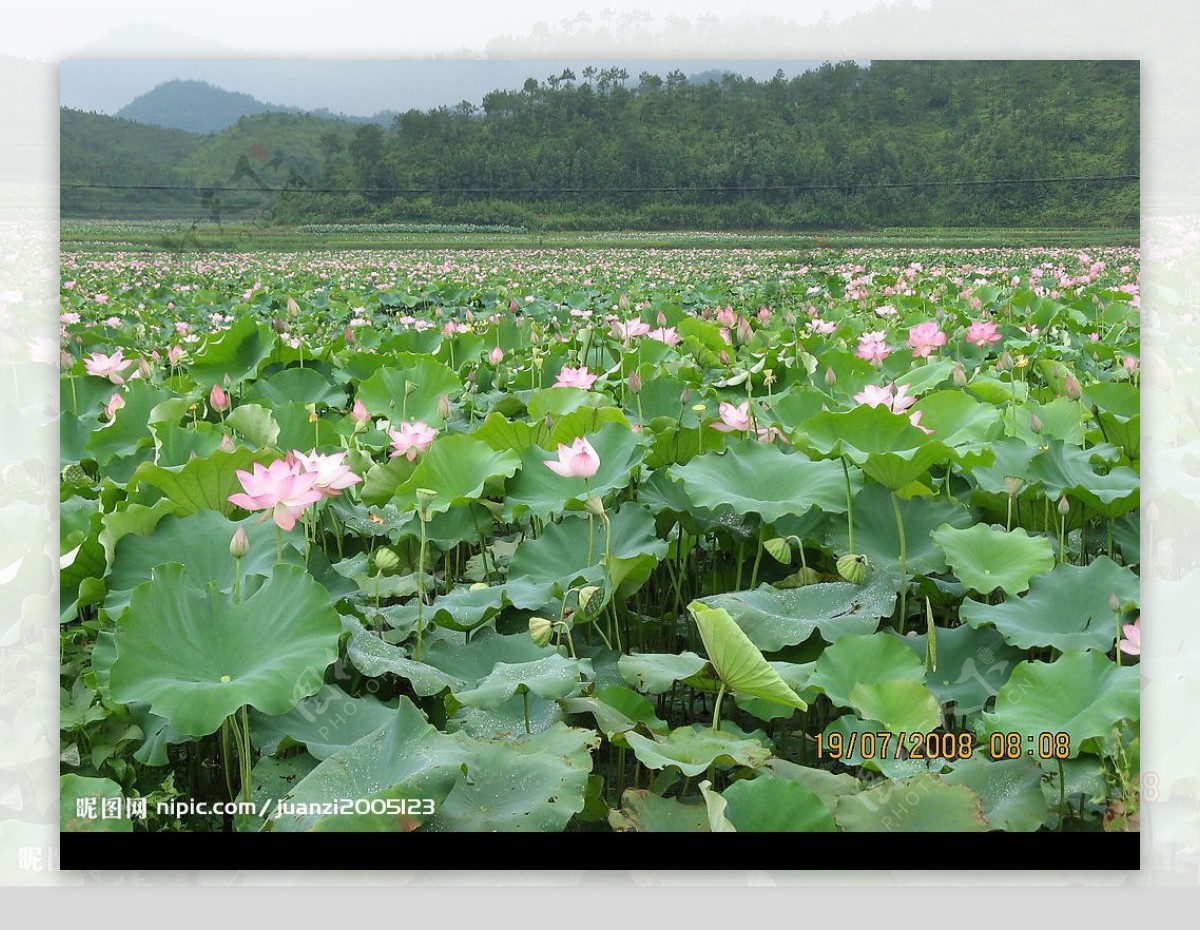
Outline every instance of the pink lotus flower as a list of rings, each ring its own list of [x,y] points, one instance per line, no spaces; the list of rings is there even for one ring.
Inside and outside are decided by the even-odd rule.
[[[1120,650],[1127,655],[1136,656],[1140,656],[1140,616],[1133,624],[1126,624],[1122,626],[1123,637],[1118,644]]]
[[[815,317],[808,321],[807,327],[815,334],[828,335],[836,331],[837,327],[837,323],[830,321],[825,321]]]
[[[1123,365],[1126,370],[1132,372],[1137,370],[1139,363],[1137,358],[1131,355],[1127,355],[1123,360]]]
[[[628,341],[633,338],[650,334],[651,328],[646,322],[636,319],[627,322],[613,321],[612,326],[612,333],[614,337],[624,341]]]
[[[497,345],[489,354],[489,360],[493,365],[497,365],[504,359],[505,355],[504,351]]]
[[[218,384],[214,384],[210,392],[210,404],[213,410],[220,412],[230,409],[231,404],[228,395]]]
[[[366,424],[370,419],[370,413],[360,399],[356,399],[350,412],[351,419],[357,424]]]
[[[914,404],[917,399],[907,393],[908,389],[907,385],[897,385],[893,382],[884,387],[880,387],[873,385],[867,385],[862,392],[854,395],[854,399],[860,403],[872,407],[882,405],[895,413],[901,413]]]
[[[673,346],[678,345],[681,340],[674,327],[661,327],[651,331],[646,334],[647,338],[659,341],[669,346]]]
[[[106,414],[110,420],[115,419],[116,411],[124,407],[126,403],[119,392],[113,394],[104,409]]]
[[[725,401],[719,404],[719,414],[722,422],[710,424],[712,428],[723,432],[745,431],[751,429],[751,422],[749,414],[749,402],[748,400],[737,406]]]
[[[314,473],[300,471],[298,465],[289,463],[286,459],[280,459],[265,467],[259,463],[254,463],[252,473],[241,470],[235,472],[245,492],[231,495],[227,500],[250,511],[263,510],[268,511],[281,530],[290,531],[306,508],[321,499],[323,493],[314,487],[318,476]]]
[[[298,466],[301,472],[317,475],[313,487],[326,497],[340,496],[340,491],[362,481],[362,477],[353,472],[343,461],[347,453],[345,451],[327,455],[319,454],[314,450],[307,454],[294,450],[288,453],[288,460]]]
[[[392,441],[393,451],[390,457],[394,458],[404,455],[410,462],[415,461],[418,454],[422,454],[427,451],[439,432],[422,421],[402,422],[398,430],[389,430],[388,434]]]
[[[595,475],[600,465],[599,455],[585,437],[581,437],[569,446],[560,443],[557,448],[558,461],[549,461],[543,462],[547,467],[562,477],[572,477],[589,478]]]
[[[869,361],[872,365],[879,366],[893,351],[886,345],[886,331],[864,333],[860,338],[856,353],[857,357]]]
[[[133,364],[133,360],[123,359],[122,350],[118,349],[111,356],[100,353],[93,353],[85,362],[85,368],[88,374],[100,377],[106,377],[111,381],[119,385],[124,384],[124,378],[120,377],[123,371]]]
[[[976,321],[971,324],[967,331],[965,338],[968,343],[985,348],[1001,340],[1002,336],[997,331],[997,325],[991,321]]]
[[[929,320],[921,323],[914,327],[910,328],[909,333],[908,345],[913,348],[913,357],[928,357],[931,351],[936,348],[945,345],[947,340],[946,334],[939,329],[936,321]]]
[[[927,435],[932,435],[934,430],[922,426],[920,422],[924,411],[916,411],[910,415],[909,419],[912,426],[920,430]]]
[[[177,366],[182,358],[185,354],[185,350],[180,346],[173,346],[168,349],[167,355],[170,366]]]
[[[554,387],[574,387],[589,390],[598,377],[598,375],[591,374],[586,367],[577,368],[563,367],[558,374]]]
[[[757,438],[760,443],[772,443],[777,439],[781,440],[786,444],[790,444],[789,440],[785,437],[779,427],[775,426],[760,427],[757,431]]]

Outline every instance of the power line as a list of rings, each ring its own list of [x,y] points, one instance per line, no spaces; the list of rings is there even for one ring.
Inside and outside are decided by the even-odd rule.
[[[510,195],[628,194],[679,193],[755,193],[775,191],[811,192],[835,191],[846,193],[859,190],[955,187],[1024,186],[1052,184],[1103,183],[1140,181],[1140,174],[1094,176],[1064,176],[1033,178],[1004,178],[980,180],[935,180],[892,182],[844,182],[810,185],[758,185],[741,187],[697,186],[615,187],[602,188],[586,187],[554,188],[407,188],[375,187],[351,188],[319,188],[313,187],[266,189],[255,187],[230,188],[66,182],[59,186],[63,189],[83,189],[137,191],[169,191],[196,194],[210,191],[216,194],[249,193],[264,194],[301,193],[350,195],[379,193],[397,195],[468,194],[494,197]]]

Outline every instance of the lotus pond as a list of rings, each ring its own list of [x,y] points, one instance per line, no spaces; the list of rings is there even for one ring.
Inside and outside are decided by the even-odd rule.
[[[62,344],[30,347],[61,364],[61,593],[63,830],[155,831],[1136,831],[1139,764],[1139,318],[1137,249],[876,251],[604,250],[209,254],[63,253]]]

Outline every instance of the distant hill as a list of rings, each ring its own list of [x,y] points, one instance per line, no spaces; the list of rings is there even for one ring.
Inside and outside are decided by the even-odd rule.
[[[297,107],[266,103],[246,93],[228,91],[199,80],[170,80],[136,98],[116,113],[117,117],[148,125],[183,130],[194,133],[208,134],[220,132],[236,124],[239,119],[271,113],[300,114],[307,112],[320,119],[345,121],[352,124],[375,123],[387,127],[396,114],[388,110],[370,117],[350,117],[323,109],[307,111]]]
[[[150,91],[138,97],[117,112],[117,117],[145,124],[206,134],[224,130],[243,117],[272,112],[300,112],[296,109],[262,102],[248,94],[224,90],[202,81],[190,80],[172,80],[159,85]]]

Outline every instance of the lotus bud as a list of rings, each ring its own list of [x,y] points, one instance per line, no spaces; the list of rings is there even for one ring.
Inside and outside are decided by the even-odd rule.
[[[1074,374],[1069,372],[1066,377],[1064,384],[1064,389],[1067,397],[1073,400],[1078,400],[1081,396],[1081,387],[1077,378]]]
[[[586,614],[593,615],[599,611],[603,603],[603,593],[599,587],[594,585],[588,585],[580,589],[578,593],[578,599],[580,610]]]
[[[497,365],[504,359],[505,354],[501,347],[497,346],[489,353],[489,360],[493,365]]]
[[[836,383],[837,379],[836,373],[834,371],[831,367],[827,367],[824,377],[824,381],[827,386],[832,386]]]
[[[768,369],[763,375],[764,384],[769,387],[775,384],[777,379],[776,375],[773,369]]]
[[[1119,612],[1121,608],[1120,600],[1115,593],[1110,593],[1108,600],[1109,609],[1114,612]]]
[[[591,495],[585,503],[585,510],[590,514],[597,517],[602,517],[606,514],[602,499],[596,495]]]
[[[448,394],[442,394],[439,399],[438,406],[438,411],[439,415],[443,421],[449,420],[451,413],[451,403]]]
[[[348,326],[344,328],[343,335],[344,341],[349,344],[352,344],[356,342],[356,336],[353,329]]]
[[[221,451],[228,453],[234,452],[236,448],[235,444],[231,435],[227,434],[223,434],[220,445]]]
[[[295,316],[299,314],[300,310],[299,305],[295,299],[289,296],[286,305],[289,316]]]
[[[961,363],[955,365],[952,374],[952,381],[955,387],[960,388],[965,387],[967,380],[965,370]]]
[[[679,399],[680,401],[681,407],[688,405],[691,397],[691,390],[685,387],[681,392]]]
[[[748,319],[741,317],[737,327],[737,337],[740,343],[746,343],[750,341],[753,335]]]
[[[1043,427],[1043,423],[1036,413],[1031,413],[1030,420],[1030,430],[1036,434],[1041,434]]]
[[[631,393],[635,395],[639,393],[642,387],[642,381],[636,370],[635,370],[630,373],[628,380],[628,387]]]
[[[1024,479],[1018,476],[1007,475],[1004,479],[1004,483],[1007,495],[1010,497],[1014,497],[1018,495],[1026,484]]]
[[[283,320],[277,317],[272,319],[272,328],[278,333],[285,333],[287,328]]]
[[[995,363],[996,370],[1007,371],[1013,367],[1013,359],[1007,350],[1004,350]]]
[[[868,563],[865,556],[853,553],[849,553],[840,557],[836,564],[839,575],[847,581],[854,584],[861,584],[866,580],[868,572]]]
[[[400,559],[396,552],[390,548],[386,547],[381,547],[374,552],[373,560],[377,569],[381,574],[385,574],[397,568],[400,563]]]
[[[229,548],[231,556],[235,559],[243,559],[248,552],[248,539],[244,527],[238,526],[231,540]]]
[[[542,617],[534,616],[529,619],[528,624],[529,633],[535,645],[539,647],[545,647],[550,643],[553,633],[553,623],[549,620]]]
[[[210,404],[213,409],[217,411],[222,412],[230,408],[230,402],[227,394],[218,384],[214,384],[210,392]]]
[[[1065,495],[1059,499],[1057,506],[1058,513],[1063,516],[1068,515],[1070,511],[1070,504],[1068,499]]]
[[[659,327],[663,327],[667,325],[667,319],[665,315],[661,310],[657,314],[657,322]]]
[[[140,358],[138,362],[138,370],[141,376],[146,379],[150,379],[152,372],[150,365],[145,358]]]
[[[732,362],[732,357],[727,349],[721,349],[718,354],[718,358],[722,365],[729,366]]]

